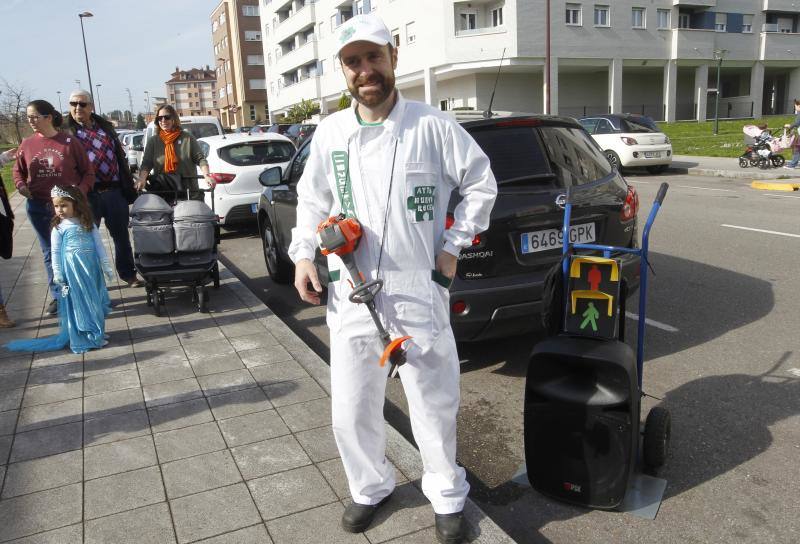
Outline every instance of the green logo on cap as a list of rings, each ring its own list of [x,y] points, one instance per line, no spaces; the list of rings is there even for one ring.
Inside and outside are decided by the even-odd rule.
[[[355,32],[355,28],[351,26],[343,30],[340,36],[340,42],[343,43],[347,41]]]

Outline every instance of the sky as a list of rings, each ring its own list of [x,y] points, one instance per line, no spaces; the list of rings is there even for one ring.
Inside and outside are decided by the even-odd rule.
[[[31,99],[46,99],[58,108],[59,95],[56,91],[61,91],[62,110],[66,110],[70,92],[78,87],[75,80],[80,80],[80,87],[88,90],[89,86],[78,14],[88,10],[94,17],[83,19],[92,83],[95,88],[95,109],[105,112],[130,109],[126,88],[130,88],[134,112],[145,111],[145,89],[152,96],[165,96],[165,85],[177,65],[181,70],[214,65],[210,15],[220,0],[0,0],[0,91],[4,87],[2,78],[17,86],[23,85],[28,89]]]

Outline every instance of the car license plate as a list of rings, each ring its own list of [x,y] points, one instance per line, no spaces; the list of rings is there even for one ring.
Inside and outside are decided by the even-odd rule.
[[[251,206],[251,212],[255,214],[256,213],[257,213],[258,208],[258,204],[256,203],[252,203]]]
[[[661,154],[660,152],[656,151],[646,151],[645,153],[644,151],[645,158],[660,158]]]
[[[526,254],[558,248],[561,248],[563,239],[562,229],[549,229],[538,231],[525,233],[521,234],[521,250],[522,254]],[[570,243],[587,243],[594,242],[596,238],[594,222],[589,224],[574,225],[570,226]]]

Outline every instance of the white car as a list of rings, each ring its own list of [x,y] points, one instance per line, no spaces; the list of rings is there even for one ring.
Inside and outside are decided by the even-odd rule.
[[[601,148],[614,168],[620,169],[624,167],[645,167],[652,174],[658,174],[667,169],[672,160],[672,148],[669,138],[659,130],[653,121],[647,117],[628,114],[609,114],[583,118],[578,121]]]
[[[275,133],[246,134],[238,133],[219,136],[211,136],[197,139],[209,163],[210,176],[215,184],[214,197],[214,209],[220,220],[221,226],[256,221],[259,198],[263,189],[259,181],[259,175],[266,167],[279,166],[285,169],[295,151],[295,147],[289,138]],[[206,193],[206,203],[211,206],[211,193]],[[199,184],[201,188],[210,188],[204,181],[200,180]],[[202,174],[198,167],[198,176]]]
[[[128,162],[131,172],[136,172],[141,162],[143,154],[144,144],[143,140],[144,134],[143,132],[135,132],[131,133],[127,133],[121,137],[123,148],[125,150]]]

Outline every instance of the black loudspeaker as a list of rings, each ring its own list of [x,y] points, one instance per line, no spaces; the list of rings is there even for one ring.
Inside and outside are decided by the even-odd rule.
[[[528,477],[533,488],[546,495],[571,503],[597,509],[613,509],[621,503],[636,462],[639,439],[640,400],[636,370],[636,359],[633,350],[623,342],[562,335],[545,339],[534,347],[527,374],[524,412],[524,439]]]

